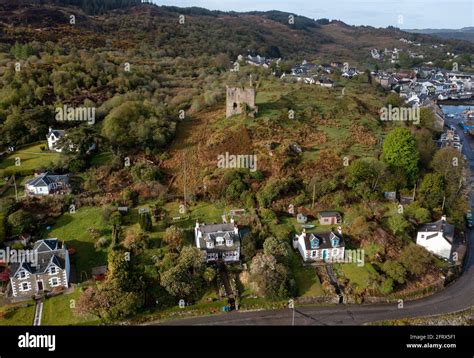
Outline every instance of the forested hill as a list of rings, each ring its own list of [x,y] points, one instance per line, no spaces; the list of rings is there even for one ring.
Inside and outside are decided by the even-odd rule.
[[[294,23],[289,23],[289,13],[277,11],[239,13],[215,11],[198,8],[181,8],[148,4],[133,0],[24,0],[20,3],[0,0],[0,44],[12,45],[16,42],[33,41],[50,41],[81,48],[103,48],[121,50],[137,49],[144,46],[159,50],[161,56],[178,57],[225,54],[232,58],[239,54],[251,52],[269,56],[274,52],[276,46],[283,57],[292,58],[323,56],[328,60],[367,60],[371,48],[389,48],[406,46],[399,41],[402,37],[428,45],[438,43],[438,39],[422,34],[410,34],[395,28],[381,28],[349,26],[339,21],[330,21],[326,19],[315,20],[300,16],[294,16]],[[474,45],[461,41],[447,41],[448,49],[457,52],[474,52]],[[69,23],[71,14],[76,16],[74,27]],[[185,15],[185,24],[179,24],[179,15]]]
[[[23,5],[32,4],[45,5],[47,4],[63,6],[69,6],[69,5],[78,7],[88,14],[102,14],[110,10],[114,9],[125,8],[142,4],[141,0],[17,0],[15,1]],[[4,2],[5,3],[12,2],[9,0],[0,0],[0,3]]]

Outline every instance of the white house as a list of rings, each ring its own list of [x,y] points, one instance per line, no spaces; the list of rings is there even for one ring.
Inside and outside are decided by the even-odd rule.
[[[62,152],[62,148],[57,145],[57,142],[67,134],[64,130],[57,130],[53,129],[50,127],[47,135],[48,149],[51,151]]]
[[[344,253],[345,245],[340,228],[338,231],[338,235],[331,231],[330,232],[316,233],[306,233],[304,228],[302,234],[298,235],[296,234],[293,240],[293,247],[299,251],[302,257],[305,262],[310,261],[336,262],[344,260]]]
[[[425,224],[418,230],[416,242],[417,244],[422,246],[432,253],[445,259],[450,259],[451,255],[454,237],[454,225],[448,224],[446,220],[446,216],[442,216],[442,218],[436,222]]]
[[[69,183],[69,175],[53,175],[46,172],[36,176],[32,179],[28,180],[25,184],[25,194],[30,195],[47,195],[69,191],[70,188]]]
[[[195,231],[195,238],[196,246],[205,252],[205,258],[206,262],[237,262],[240,258],[240,237],[239,230],[233,219],[231,219],[231,223],[227,223],[206,225],[196,222]]]

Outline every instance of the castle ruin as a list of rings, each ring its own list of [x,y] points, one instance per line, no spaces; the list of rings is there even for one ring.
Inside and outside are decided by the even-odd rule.
[[[255,105],[256,92],[253,86],[247,88],[227,87],[226,96],[226,119],[234,115],[244,113],[253,117],[254,117],[257,112],[257,108]]]

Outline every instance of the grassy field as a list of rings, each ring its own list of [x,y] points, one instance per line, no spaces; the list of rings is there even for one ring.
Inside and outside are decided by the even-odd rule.
[[[33,322],[34,315],[35,309],[35,304],[32,300],[27,302],[21,303],[0,307],[0,312],[3,314],[5,312],[4,316],[0,318],[0,326],[18,326],[22,325],[27,326],[31,326]]]
[[[355,292],[361,292],[370,286],[371,283],[377,278],[378,274],[374,267],[370,263],[366,263],[362,266],[359,266],[355,263],[348,263],[346,264],[336,264],[334,265],[338,274],[343,276],[347,278],[355,287]]]
[[[87,317],[81,316],[76,314],[74,308],[81,293],[79,288],[69,294],[64,294],[53,297],[47,298],[44,303],[42,321],[42,325],[89,325],[96,324],[100,321],[96,317],[92,316]]]
[[[299,297],[313,297],[324,296],[324,291],[322,287],[318,276],[317,275],[314,267],[302,267],[300,266],[293,270],[293,271],[298,288],[298,293]]]
[[[47,233],[47,237],[56,237],[61,240],[64,240],[69,248],[74,247],[76,251],[74,258],[77,276],[79,283],[85,279],[84,271],[90,279],[90,272],[93,267],[106,264],[107,260],[107,254],[106,249],[96,249],[94,245],[95,241],[88,231],[92,228],[98,230],[102,236],[110,238],[111,232],[111,227],[104,221],[101,208],[95,207],[84,207],[77,210],[74,214],[70,213],[63,214],[53,226],[51,231]],[[156,223],[153,221],[152,231],[147,234],[152,241],[159,246],[165,230],[167,226],[172,225],[176,225],[185,229],[189,230],[194,227],[196,220],[207,223],[216,222],[222,222],[222,214],[229,209],[219,207],[215,205],[199,202],[190,206],[187,213],[183,214],[179,212],[179,202],[172,202],[165,205],[165,208],[171,218],[181,218],[176,220],[170,220],[168,225],[161,221]],[[132,230],[139,231],[138,216],[138,208],[149,208],[149,205],[146,204],[129,210],[129,214],[124,217],[123,227],[123,231]]]
[[[85,207],[77,210],[74,214],[68,213],[61,216],[50,232],[48,232],[48,237],[54,238],[56,237],[60,240],[64,240],[68,248],[74,247],[76,250],[74,257],[76,268],[77,277],[79,281],[83,281],[82,272],[86,272],[88,277],[90,277],[90,271],[92,267],[98,266],[106,264],[106,249],[96,249],[94,240],[89,233],[89,229],[93,228],[97,230],[103,235],[110,236],[110,227],[104,221],[102,215],[102,209],[97,207]]]
[[[47,148],[47,142],[43,143],[39,143],[26,147],[22,148],[8,156],[0,162],[0,177],[1,177],[15,173],[19,175],[27,175],[32,173],[39,168],[46,168],[56,161],[59,158],[60,154],[55,152],[41,151],[42,146]],[[20,165],[16,166],[16,158],[20,158]]]
[[[97,154],[91,158],[91,165],[94,166],[99,166],[104,165],[109,163],[112,158],[112,153],[110,152],[103,152],[98,154]]]

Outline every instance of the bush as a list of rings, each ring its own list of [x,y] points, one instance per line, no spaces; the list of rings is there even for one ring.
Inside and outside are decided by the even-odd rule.
[[[241,252],[244,260],[246,261],[250,261],[255,255],[257,250],[256,249],[256,243],[251,234],[249,233],[242,238],[241,245]]]
[[[94,246],[98,249],[107,247],[109,244],[109,240],[107,238],[103,237],[101,238],[100,238],[95,242]]]
[[[13,213],[8,216],[8,223],[12,235],[18,235],[27,232],[32,229],[33,223],[33,216],[28,212],[22,209],[21,209]]]
[[[413,244],[411,244],[405,248],[402,252],[400,257],[400,261],[407,271],[414,275],[419,275],[424,274],[427,270],[431,262],[431,258],[430,253],[426,251],[423,247]]]

